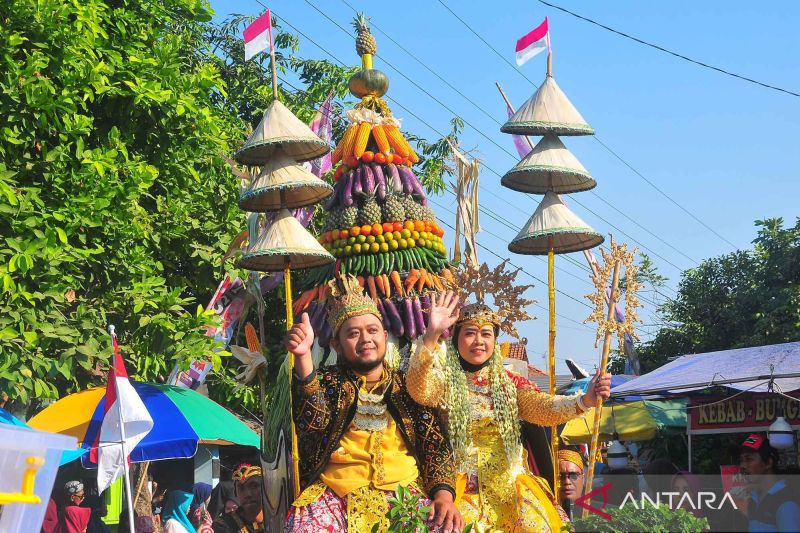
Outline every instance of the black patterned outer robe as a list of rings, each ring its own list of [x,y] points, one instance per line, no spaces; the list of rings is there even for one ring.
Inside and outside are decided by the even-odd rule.
[[[321,367],[302,381],[293,375],[292,386],[292,408],[298,440],[300,481],[302,489],[316,481],[327,465],[331,454],[336,451],[355,414],[357,404],[358,378],[350,369],[337,365]],[[430,497],[440,489],[448,490],[455,496],[455,471],[452,449],[445,434],[438,409],[421,406],[412,400],[407,390],[404,374],[388,368],[389,380],[384,396],[388,411],[394,419],[410,453],[415,456],[420,474],[420,485]]]

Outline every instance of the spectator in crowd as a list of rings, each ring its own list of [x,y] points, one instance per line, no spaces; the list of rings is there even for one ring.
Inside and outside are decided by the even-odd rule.
[[[193,497],[189,511],[189,516],[192,523],[198,532],[203,533],[212,533],[212,527],[213,519],[207,509],[210,499],[212,491],[211,484],[200,482],[193,485]]]
[[[235,511],[221,514],[213,523],[213,533],[263,533],[265,529],[263,510],[262,487],[262,471],[260,467],[248,464],[242,464],[234,472],[233,478],[235,485],[235,493],[240,505]]]
[[[580,497],[583,493],[584,485],[584,464],[583,457],[576,451],[568,449],[561,449],[558,451],[559,469],[559,484],[560,500],[565,510],[571,516],[571,511],[576,499]]]
[[[234,482],[230,480],[219,482],[212,492],[210,501],[208,505],[208,511],[214,521],[222,514],[233,512],[239,507],[239,503],[236,497]]]
[[[751,434],[742,445],[739,458],[740,471],[745,477],[752,490],[747,512],[750,532],[800,532],[800,506],[797,495],[791,493],[786,480],[778,476],[778,452],[769,443],[765,436],[760,434]]]
[[[189,519],[189,512],[191,503],[193,498],[193,494],[189,492],[177,489],[173,489],[168,493],[162,514],[163,533],[195,533],[196,529]]]
[[[74,480],[66,483],[64,489],[65,504],[59,515],[59,522],[55,532],[58,533],[85,533],[91,516],[91,509],[80,506],[85,497],[84,485],[81,481]]]

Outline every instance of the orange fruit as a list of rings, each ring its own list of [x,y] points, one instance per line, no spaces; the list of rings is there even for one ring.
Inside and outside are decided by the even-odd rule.
[[[377,223],[372,226],[372,235],[382,235],[383,231],[383,227],[381,224]]]
[[[425,225],[423,221],[416,221],[414,224],[414,229],[418,232],[424,231],[424,229]]]
[[[408,229],[409,231],[413,231],[415,227],[414,222],[410,220],[407,220],[403,226],[404,229]]]
[[[393,225],[393,231],[401,231],[403,228],[403,226],[401,222],[394,222]]]
[[[349,233],[348,230],[341,230],[339,233],[339,238],[342,239],[346,239],[349,237]]]
[[[374,152],[370,151],[365,151],[362,155],[360,160],[366,163],[369,163],[373,161],[375,155]]]
[[[387,158],[383,153],[379,152],[380,153],[376,153],[374,157],[374,161],[379,164],[384,164],[387,162]]]
[[[388,222],[387,222],[383,224],[382,228],[384,233],[389,233],[393,231],[393,227],[392,223]]]
[[[367,236],[371,235],[372,230],[372,226],[368,225],[363,225],[361,228],[361,234]]]

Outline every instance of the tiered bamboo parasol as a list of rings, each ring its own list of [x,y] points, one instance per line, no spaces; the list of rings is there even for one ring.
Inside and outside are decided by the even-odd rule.
[[[293,325],[291,282],[291,268],[303,269],[331,263],[335,260],[293,216],[288,209],[311,205],[330,195],[333,188],[300,167],[297,163],[322,156],[329,151],[329,145],[315,134],[278,100],[277,81],[274,47],[270,48],[273,84],[273,101],[261,121],[234,158],[241,164],[262,166],[262,170],[247,187],[239,202],[241,208],[254,212],[278,211],[272,223],[261,235],[257,236],[249,249],[238,262],[238,267],[267,272],[284,271],[287,330]],[[291,421],[293,478],[294,498],[300,495],[298,464],[299,460],[295,427]],[[290,383],[294,364],[293,354],[289,353],[287,362],[288,376]]]
[[[602,243],[604,238],[568,209],[557,193],[579,192],[593,188],[596,183],[586,170],[561,142],[557,135],[589,135],[595,133],[558,86],[552,76],[552,55],[548,54],[547,78],[536,92],[501,128],[501,132],[522,135],[544,136],[541,140],[522,161],[509,171],[501,180],[502,185],[517,191],[545,195],[531,218],[508,247],[511,252],[528,255],[548,255],[549,340],[548,345],[548,370],[550,377],[550,394],[556,394],[555,339],[556,334],[555,309],[554,255],[586,250]],[[553,490],[558,499],[558,431],[551,427],[551,452],[553,456]]]

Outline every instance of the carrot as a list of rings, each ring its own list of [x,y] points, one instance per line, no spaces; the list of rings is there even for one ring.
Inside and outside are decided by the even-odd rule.
[[[365,285],[365,280],[363,276],[357,276],[357,278],[358,282],[362,289]]]
[[[445,280],[454,285],[455,281],[455,280],[451,271],[447,268],[444,268],[440,274]]]
[[[425,282],[427,278],[427,272],[425,269],[421,269],[420,272],[420,276],[418,281],[416,287],[417,292],[421,292],[424,286]]]
[[[439,275],[432,275],[432,278],[436,289],[440,291],[444,291],[444,286]]]
[[[384,297],[387,296],[387,292],[385,287],[384,284],[384,279],[382,275],[376,275],[375,277],[375,281],[376,285],[381,293]]]
[[[417,269],[411,269],[405,281],[405,287],[407,291],[414,286],[416,282],[420,279],[421,275],[421,271]]]
[[[373,276],[368,276],[366,279],[369,292],[374,301],[378,299],[375,282]]]
[[[399,273],[396,271],[392,271],[390,277],[391,280],[394,284],[396,292],[401,296],[405,296],[405,293]]]
[[[387,299],[391,297],[391,293],[392,291],[391,286],[388,275],[384,273],[384,274],[381,275],[385,289],[385,294]]]

